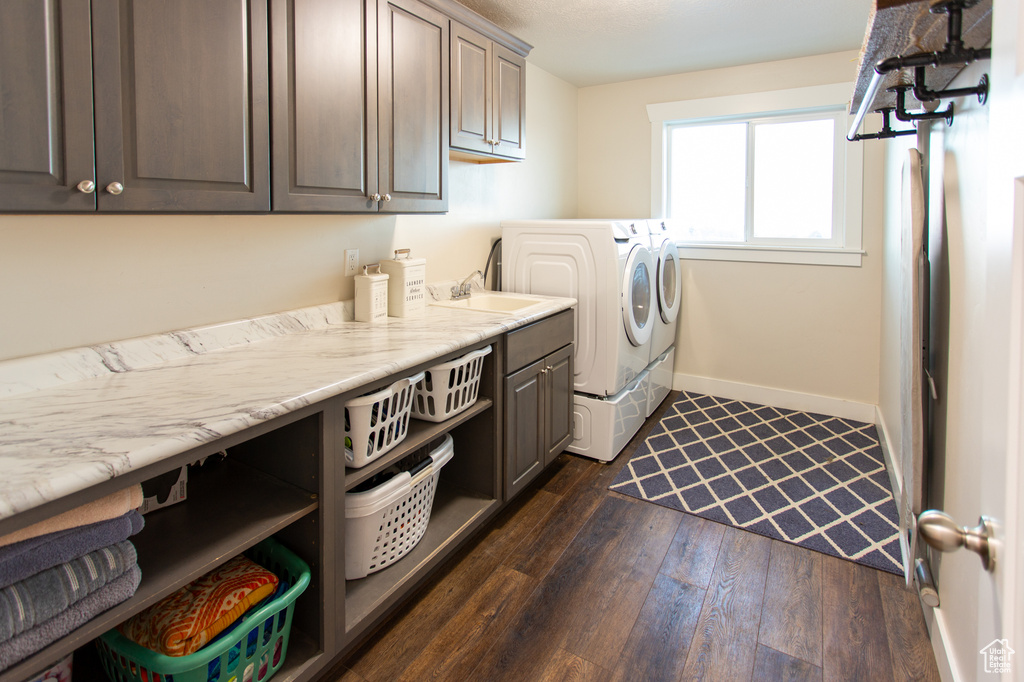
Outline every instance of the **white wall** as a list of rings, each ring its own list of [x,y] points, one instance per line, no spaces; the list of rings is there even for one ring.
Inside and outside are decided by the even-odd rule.
[[[867,253],[860,268],[705,261],[683,261],[684,293],[675,366],[677,377],[701,377],[874,405],[877,401],[882,253],[882,146],[865,147],[864,172],[864,247]],[[858,64],[856,51],[648,79],[581,89],[579,96],[579,212],[581,217],[637,218],[651,215],[651,126],[645,110],[646,104],[854,81]]]
[[[372,217],[345,215],[176,215],[0,216],[0,360],[352,298],[353,279],[342,275],[343,250],[358,247],[362,264],[388,257],[394,248],[411,248],[414,256],[428,258],[428,281],[460,278],[483,265],[492,241],[500,235],[499,221],[504,218],[575,217],[577,188],[577,89],[573,86],[528,63],[527,82],[527,161],[513,164],[451,163],[450,213],[444,215]]]

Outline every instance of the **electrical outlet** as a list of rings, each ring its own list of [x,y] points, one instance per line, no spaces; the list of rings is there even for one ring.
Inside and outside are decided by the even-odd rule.
[[[357,274],[358,268],[359,253],[358,249],[348,249],[344,251],[345,261],[345,268],[344,272],[345,276],[348,276]]]

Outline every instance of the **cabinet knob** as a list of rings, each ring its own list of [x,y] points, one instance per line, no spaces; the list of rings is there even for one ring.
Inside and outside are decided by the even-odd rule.
[[[113,195],[119,195],[124,191],[124,187],[121,183],[117,182],[112,182],[105,187],[106,191]]]
[[[75,186],[81,192],[87,194],[93,193],[95,189],[95,183],[91,180],[83,180]]]
[[[377,202],[381,201],[382,197],[379,193],[374,193],[369,196],[369,199],[372,201]]]
[[[386,193],[383,196],[383,200],[386,202],[390,202],[392,198],[390,194]]]

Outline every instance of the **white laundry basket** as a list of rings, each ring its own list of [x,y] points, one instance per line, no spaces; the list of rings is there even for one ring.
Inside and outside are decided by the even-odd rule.
[[[344,430],[346,459],[347,467],[358,468],[364,466],[392,449],[406,437],[416,384],[423,378],[425,373],[421,372],[400,380],[381,390],[346,402],[344,412]]]
[[[410,470],[394,473],[390,478],[366,491],[345,493],[346,526],[345,531],[346,580],[359,579],[393,564],[411,551],[422,538],[428,524],[440,469],[453,457],[453,439],[446,433],[443,442],[432,450],[429,456]]]
[[[414,418],[432,422],[441,422],[463,411],[474,404],[478,397],[484,359],[492,350],[490,345],[449,362],[437,365],[425,370],[423,379],[416,385],[416,394],[411,413]]]

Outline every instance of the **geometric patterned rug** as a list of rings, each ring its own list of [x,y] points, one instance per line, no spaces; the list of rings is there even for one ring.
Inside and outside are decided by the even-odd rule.
[[[610,490],[900,575],[904,572],[898,529],[898,515],[874,424],[720,398],[683,391],[613,482]]]

